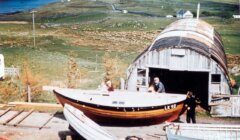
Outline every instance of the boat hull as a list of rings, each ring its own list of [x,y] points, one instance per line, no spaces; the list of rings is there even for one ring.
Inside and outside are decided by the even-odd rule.
[[[183,101],[176,103],[174,103],[174,108],[169,108],[169,105],[165,105],[157,107],[145,109],[138,109],[126,110],[117,108],[104,108],[100,106],[92,106],[84,103],[64,96],[55,91],[54,92],[60,104],[61,103],[64,107],[64,104],[68,104],[82,111],[85,115],[94,120],[100,122],[116,122],[129,121],[141,123],[140,122],[146,123],[144,122],[153,123],[159,123],[167,121],[170,122],[175,120],[178,119],[179,115],[182,110],[183,106]]]

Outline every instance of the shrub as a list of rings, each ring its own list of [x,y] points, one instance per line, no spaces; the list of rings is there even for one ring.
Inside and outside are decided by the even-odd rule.
[[[117,57],[113,58],[114,57],[111,57],[109,53],[106,53],[103,57],[103,64],[105,71],[105,75],[104,80],[106,81],[110,80],[113,84],[113,85],[115,88],[119,88],[120,86],[120,78],[125,76],[125,73],[126,65],[123,64],[121,60]]]
[[[69,58],[68,62],[68,66],[67,81],[67,87],[70,88],[77,88],[77,84],[80,79],[81,75],[80,76],[80,71],[77,65],[75,58],[74,59],[75,54],[71,52]]]
[[[12,101],[21,100],[21,95],[19,87],[16,83],[15,84],[13,80],[8,77],[3,81],[0,81],[0,102],[2,103],[6,103]]]
[[[27,101],[27,92],[28,92],[27,88],[29,85],[31,92],[31,97],[32,101],[37,101],[37,99],[40,95],[42,92],[42,85],[47,82],[41,77],[41,76],[37,74],[33,74],[30,68],[29,69],[29,65],[28,61],[25,61],[22,68],[22,73],[20,77],[21,82],[23,87],[22,94],[24,98],[25,96],[25,101]]]

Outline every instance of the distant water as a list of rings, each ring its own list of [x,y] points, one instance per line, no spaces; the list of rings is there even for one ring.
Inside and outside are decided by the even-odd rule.
[[[15,13],[15,12],[28,11],[35,8],[38,8],[44,5],[51,3],[61,1],[59,0],[0,0],[0,14]]]

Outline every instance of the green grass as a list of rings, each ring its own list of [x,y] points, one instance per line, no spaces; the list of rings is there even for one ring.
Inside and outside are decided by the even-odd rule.
[[[240,49],[239,45],[240,43],[240,39],[239,35],[222,35],[222,38],[225,45],[225,49],[227,53],[234,54],[238,54],[240,53]]]
[[[39,9],[36,15],[36,31],[42,33],[62,29],[68,34],[75,35],[83,34],[83,30],[104,32],[121,31],[152,31],[161,30],[177,19],[170,19],[155,17],[153,16],[164,16],[170,14],[175,15],[179,9],[187,9],[193,12],[196,11],[197,0],[172,0],[168,1],[164,0],[132,0],[122,4],[116,3],[116,1],[110,0],[91,1],[83,0],[73,0],[69,3],[64,4],[60,3],[52,4]],[[32,39],[32,25],[30,24],[23,25],[9,24],[0,24],[0,51],[5,57],[6,66],[22,66],[23,61],[28,60],[34,73],[42,76],[48,80],[62,80],[66,79],[68,58],[70,52],[74,52],[76,54],[75,58],[78,64],[81,69],[89,71],[84,77],[95,80],[78,85],[82,88],[96,88],[101,81],[104,71],[102,65],[102,58],[106,50],[101,50],[96,46],[87,46],[89,45],[76,46],[69,43],[70,37],[58,37],[49,35],[43,36],[37,36],[36,41],[37,46],[34,49]],[[227,11],[231,14],[236,13],[236,7],[238,3],[232,0],[223,0],[219,1],[215,0],[203,0],[201,3],[201,11],[208,11],[218,17],[200,17],[204,20],[212,24],[222,37],[226,52],[232,54],[240,54],[240,21],[238,20],[221,18],[221,12]],[[135,47],[124,51],[113,51],[111,52],[113,56],[117,56],[126,64],[130,64],[138,54]],[[31,21],[31,14],[25,12],[14,15],[2,16],[1,15],[0,20],[22,20]],[[143,14],[124,14],[120,12],[112,12],[112,10],[109,3],[113,3],[120,9],[126,9],[130,11],[140,11],[154,15],[152,16],[147,16]],[[57,24],[60,23],[61,27],[49,27],[46,29],[41,29],[40,25],[47,23]],[[78,29],[72,30],[71,26],[77,24],[79,25]],[[99,72],[89,72],[94,70],[97,66]],[[98,63],[96,64],[95,60],[96,54],[98,57]]]
[[[139,0],[133,0],[129,1],[125,1],[124,3],[116,5],[121,9],[126,9],[130,11],[142,11],[147,13],[156,15],[161,16],[165,16],[171,14],[171,15],[175,15],[178,10],[183,9],[189,10],[195,13],[196,13],[197,5],[198,1],[192,0],[168,0],[170,1],[162,0],[151,0],[147,1]],[[207,11],[211,13],[215,13],[215,16],[220,16],[225,13],[233,14],[238,12],[238,3],[236,2],[231,1],[231,3],[228,1],[216,1],[202,0],[201,3],[201,11]]]
[[[34,74],[40,75],[44,79],[50,82],[58,80],[65,80],[67,75],[67,71],[69,54],[73,52],[75,54],[75,58],[80,69],[80,70],[89,71],[86,75],[83,75],[83,79],[84,78],[94,79],[89,82],[79,85],[79,87],[87,89],[92,88],[96,88],[101,81],[103,77],[104,70],[102,64],[102,58],[105,53],[103,50],[96,50],[94,46],[72,46],[66,43],[64,40],[50,36],[46,36],[42,37],[37,37],[36,42],[37,46],[35,48],[30,45],[32,44],[26,44],[26,46],[20,46],[6,47],[9,45],[1,46],[0,51],[5,57],[5,63],[7,67],[15,66],[22,67],[24,61],[28,61],[30,67]],[[125,63],[129,64],[135,58],[137,54],[135,53],[129,57],[125,52],[112,52],[112,56],[117,56],[122,59]],[[29,38],[23,37],[22,40],[24,41],[29,40]],[[96,72],[90,72],[95,70],[96,66],[98,71]],[[98,60],[96,64],[96,55]]]
[[[22,62],[26,60],[30,62],[30,66],[31,66],[35,73],[39,73],[48,76],[61,76],[61,74],[66,73],[66,67],[68,59],[68,56],[72,51],[77,54],[78,61],[83,61],[84,59],[84,66],[88,68],[92,68],[96,65],[92,62],[88,62],[85,60],[89,56],[86,52],[92,50],[88,48],[86,50],[84,46],[84,48],[65,45],[63,40],[59,39],[56,39],[52,37],[39,37],[41,38],[36,38],[37,42],[35,43],[37,44],[36,48],[27,46],[15,47],[2,47],[1,50],[2,54],[5,56],[5,60],[6,66],[10,66],[12,65],[17,66],[21,66]]]
[[[240,22],[239,20],[229,19],[229,20],[218,18],[210,18],[206,19],[206,21],[214,26],[215,28],[220,34],[222,38],[226,53],[235,54],[240,54],[240,46],[239,48],[240,40]]]
[[[108,16],[107,15],[106,13],[91,12],[87,12],[89,13],[82,13],[74,15],[64,15],[52,17],[45,18],[43,21],[40,22],[46,22],[63,23],[79,23],[83,22],[90,21],[100,20]]]

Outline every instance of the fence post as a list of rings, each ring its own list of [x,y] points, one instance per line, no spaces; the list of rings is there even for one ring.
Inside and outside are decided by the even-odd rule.
[[[27,90],[28,102],[31,102],[31,89],[29,83],[27,86]]]

